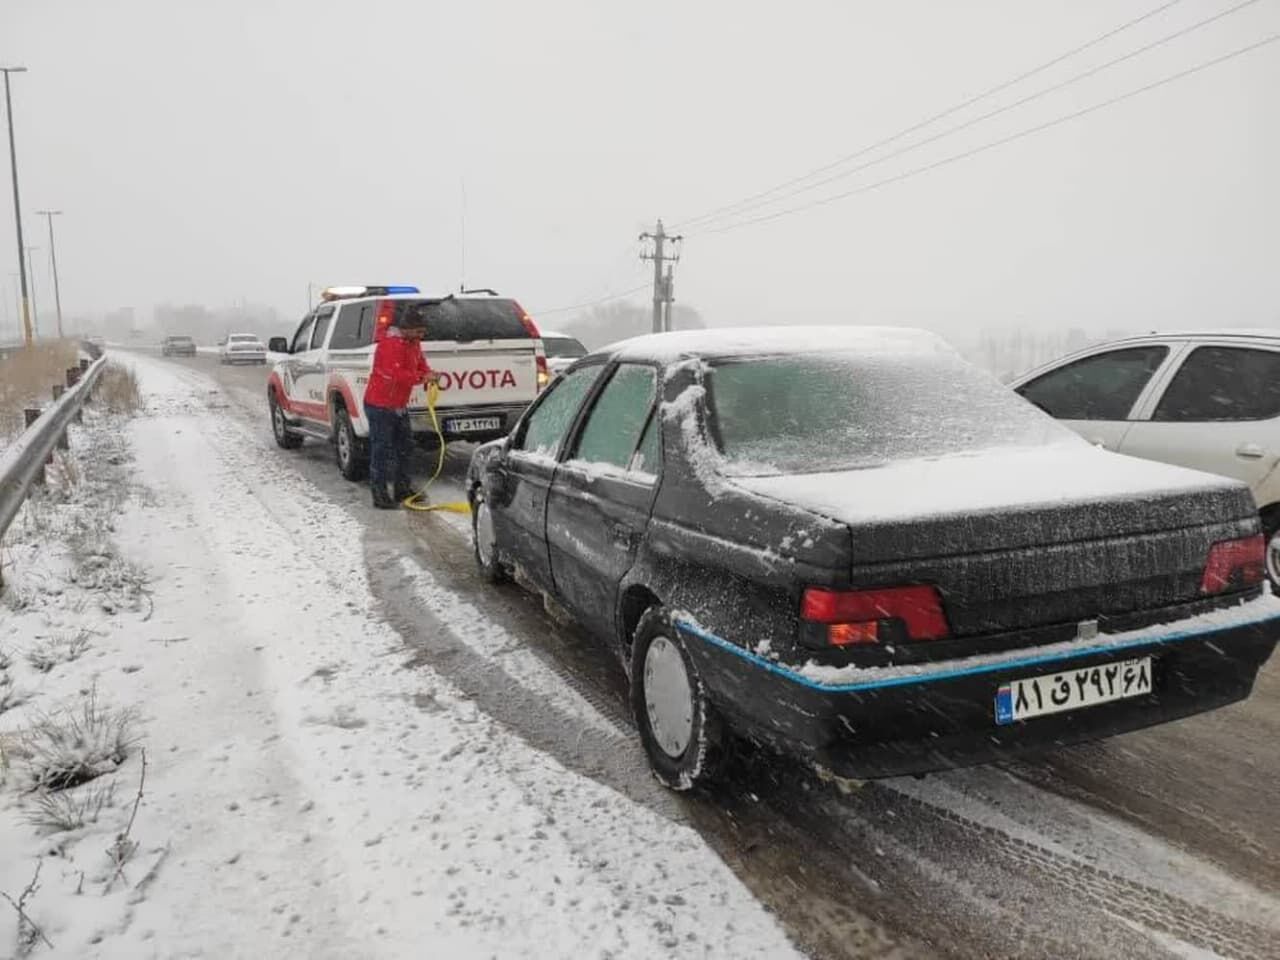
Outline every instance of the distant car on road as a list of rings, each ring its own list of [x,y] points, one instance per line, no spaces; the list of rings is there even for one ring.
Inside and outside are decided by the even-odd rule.
[[[251,363],[266,364],[267,348],[255,334],[233,333],[228,336],[221,346],[220,357],[220,362],[224,364]]]
[[[1096,345],[1043,366],[1014,380],[1011,385],[1018,393],[1096,445],[1120,453],[1216,473],[1245,482],[1253,492],[1267,540],[1267,568],[1273,584],[1280,588],[1280,429],[1280,331],[1209,331],[1183,334],[1152,334]]]
[[[410,321],[427,326],[423,347],[432,369],[439,374],[439,394],[434,424],[424,389],[415,387],[409,403],[410,427],[416,439],[425,444],[436,443],[436,422],[445,440],[486,441],[506,434],[550,378],[536,324],[516,301],[493,294],[425,297],[414,287],[390,286],[326,287],[324,301],[303,319],[292,339],[271,338],[271,351],[288,355],[276,363],[268,379],[267,396],[276,442],[286,450],[300,446],[307,435],[334,444],[339,471],[351,481],[364,478],[368,463],[368,426],[363,403],[378,328]]]
[[[678,790],[709,778],[735,742],[754,741],[797,752],[823,767],[852,778],[919,772],[1140,729],[1244,699],[1280,635],[1280,602],[1265,594],[1261,526],[1247,487],[1237,481],[1097,450],[971,366],[930,333],[886,329],[782,328],[678,333],[639,338],[587,356],[554,381],[506,438],[475,449],[467,476],[477,565],[492,582],[514,576],[550,597],[613,646],[629,674],[638,732],[658,779]]]
[[[570,366],[575,360],[587,355],[587,350],[581,342],[573,337],[562,333],[543,331],[542,336],[548,367],[552,375],[558,375]]]
[[[162,343],[161,350],[163,356],[195,356],[197,352],[196,345],[192,338],[185,336],[171,336],[165,338]]]

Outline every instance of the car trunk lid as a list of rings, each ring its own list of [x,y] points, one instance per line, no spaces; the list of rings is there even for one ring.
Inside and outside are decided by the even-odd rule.
[[[1247,535],[1256,528],[1256,515],[1247,486],[1206,474],[1106,453],[1079,442],[971,456],[952,456],[835,473],[733,478],[732,482],[756,494],[791,503],[849,525],[851,532],[851,586],[928,582],[939,588],[954,635],[965,636],[1100,618],[1175,605],[1197,599],[1208,550],[1217,541]]]

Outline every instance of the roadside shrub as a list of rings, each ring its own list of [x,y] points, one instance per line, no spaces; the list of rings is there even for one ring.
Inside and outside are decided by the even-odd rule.
[[[115,770],[127,758],[139,739],[137,732],[138,717],[134,710],[110,708],[99,704],[95,685],[78,706],[67,706],[56,712],[38,715],[22,734],[21,741],[31,785],[37,789],[56,791],[72,788]]]
[[[131,368],[110,361],[99,376],[94,397],[110,412],[120,414],[134,414],[142,407],[141,394],[136,374]]]
[[[65,832],[79,829],[87,824],[96,823],[105,807],[111,807],[114,798],[115,780],[103,786],[89,786],[76,790],[40,790],[35,793],[33,802],[34,808],[28,811],[25,818],[31,825],[51,831]]]
[[[50,672],[58,664],[72,662],[80,658],[90,645],[90,632],[86,629],[82,629],[74,633],[63,634],[44,640],[29,650],[25,656],[29,664],[38,671],[44,673]]]

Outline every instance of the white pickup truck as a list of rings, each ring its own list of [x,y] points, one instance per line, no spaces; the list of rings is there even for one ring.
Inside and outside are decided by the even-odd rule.
[[[412,314],[427,325],[423,348],[432,369],[439,374],[440,392],[436,412],[444,439],[480,442],[506,435],[549,379],[543,345],[535,323],[516,301],[496,296],[453,295],[427,298],[409,287],[350,287],[325,290],[324,301],[304,317],[291,340],[271,338],[270,351],[288,355],[276,363],[268,379],[268,400],[275,440],[283,448],[294,449],[308,437],[335,444],[338,467],[345,478],[358,481],[366,475],[368,425],[363,406],[363,396],[372,364],[375,328],[394,324]],[[417,387],[410,400],[409,409],[414,438],[431,447],[437,443],[423,388]]]

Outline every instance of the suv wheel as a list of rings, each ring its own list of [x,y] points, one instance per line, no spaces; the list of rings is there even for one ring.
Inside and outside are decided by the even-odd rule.
[[[336,412],[335,437],[336,460],[340,472],[344,478],[353,482],[363,480],[367,475],[368,464],[367,453],[364,441],[356,435],[349,416],[345,408],[339,407]]]
[[[281,448],[290,450],[299,448],[303,442],[302,436],[288,429],[282,409],[276,394],[273,390],[269,395],[269,403],[274,439]]]
[[[664,786],[677,791],[685,791],[714,780],[720,771],[725,753],[723,728],[682,638],[663,609],[656,606],[644,613],[637,627],[631,653],[631,698],[637,727],[653,773]]]
[[[473,550],[477,565],[484,579],[493,584],[505,583],[509,578],[508,572],[499,560],[492,519],[492,514],[485,498],[483,489],[477,488],[471,496],[473,539]]]

